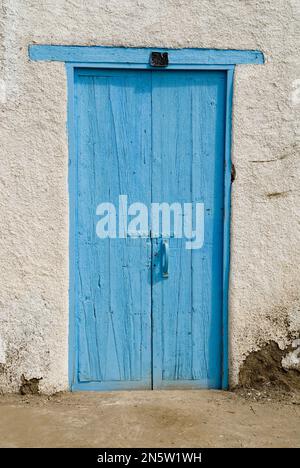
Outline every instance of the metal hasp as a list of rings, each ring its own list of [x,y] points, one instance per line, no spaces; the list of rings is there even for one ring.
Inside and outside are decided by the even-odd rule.
[[[164,67],[168,66],[169,62],[168,53],[166,52],[160,53],[162,52],[151,52],[150,57],[150,65],[153,67]]]

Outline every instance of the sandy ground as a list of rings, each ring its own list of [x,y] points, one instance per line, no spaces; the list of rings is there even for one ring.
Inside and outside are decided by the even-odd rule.
[[[26,396],[13,395],[0,397],[0,447],[6,447],[233,447],[300,447],[300,408],[299,401],[270,401],[266,399],[259,401],[230,392],[204,391],[164,391],[60,394],[50,397],[30,395]]]

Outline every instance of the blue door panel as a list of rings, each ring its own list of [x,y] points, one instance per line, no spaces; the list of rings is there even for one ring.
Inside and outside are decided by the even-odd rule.
[[[77,318],[78,347],[77,352],[77,381],[86,387],[111,388],[151,387],[151,283],[150,279],[151,245],[149,238],[113,238],[99,239],[96,234],[96,208],[100,202],[112,202],[117,208],[119,195],[127,194],[129,203],[138,200],[148,205],[150,201],[150,177],[151,135],[149,131],[149,122],[151,114],[151,95],[150,91],[151,77],[147,74],[139,74],[128,72],[79,72],[76,77],[77,160],[77,177]]]
[[[162,71],[77,69],[75,77],[75,104],[77,173],[76,226],[76,371],[74,389],[93,390],[173,387],[192,388],[205,387],[220,388],[222,371],[222,289],[224,169],[226,80],[226,71]],[[185,238],[176,238],[173,231],[167,240],[169,247],[169,278],[162,277],[162,244],[165,232],[155,233],[159,237],[151,238],[150,230],[142,237],[120,237],[117,226],[116,238],[99,239],[96,233],[97,217],[96,212],[99,202],[109,202],[119,207],[119,196],[126,194],[128,203],[139,202],[150,208],[151,202],[204,203],[204,243],[201,249],[187,250]]]

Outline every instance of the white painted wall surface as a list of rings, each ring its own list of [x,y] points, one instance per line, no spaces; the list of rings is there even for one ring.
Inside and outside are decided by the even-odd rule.
[[[230,375],[232,384],[237,383],[239,369],[246,356],[269,340],[274,340],[283,348],[299,337],[300,321],[300,159],[300,0],[98,0],[51,0],[3,0],[0,9],[0,146],[1,150],[0,189],[1,222],[0,227],[0,363],[0,387],[2,391],[18,391],[22,374],[27,378],[41,378],[40,390],[48,393],[68,389],[68,189],[67,185],[68,157],[66,126],[66,77],[64,65],[60,63],[29,62],[27,49],[29,44],[60,44],[258,49],[265,53],[266,65],[237,66],[234,93],[232,157],[237,173],[232,196],[232,240],[230,298]]]

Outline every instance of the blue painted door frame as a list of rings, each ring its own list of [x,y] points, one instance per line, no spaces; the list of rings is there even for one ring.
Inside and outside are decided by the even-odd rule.
[[[77,374],[76,349],[78,345],[76,331],[76,292],[75,281],[76,273],[74,252],[75,248],[76,227],[78,221],[75,207],[76,187],[76,142],[74,118],[74,78],[76,70],[83,68],[94,68],[149,69],[149,55],[152,50],[161,51],[161,49],[135,49],[100,47],[34,45],[29,47],[29,55],[32,60],[53,60],[64,61],[66,65],[68,85],[68,121],[69,143],[69,171],[70,235],[69,239],[70,261],[69,273],[70,277],[69,302],[70,306],[69,343],[70,348],[69,359],[69,365],[70,385],[73,390],[80,389],[86,389],[91,390],[98,389],[98,385],[77,385]],[[222,333],[223,337],[222,354],[222,388],[228,388],[228,290],[230,247],[230,209],[231,165],[230,151],[231,141],[231,119],[234,66],[238,64],[254,63],[261,64],[265,61],[260,51],[246,51],[195,49],[167,50],[169,54],[169,65],[166,70],[223,70],[226,75],[225,143],[224,152],[224,193],[223,250],[222,320]]]

